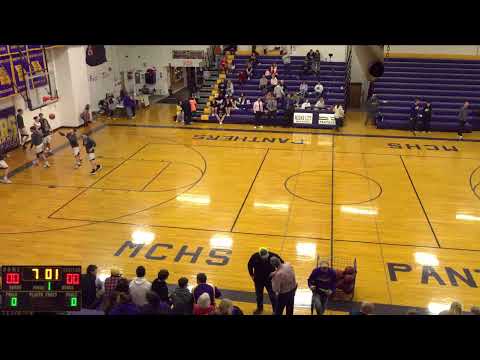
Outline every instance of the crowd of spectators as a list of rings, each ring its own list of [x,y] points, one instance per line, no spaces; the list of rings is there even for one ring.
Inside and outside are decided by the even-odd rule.
[[[317,81],[313,88],[310,88],[307,82],[303,80],[298,89],[289,89],[283,79],[278,66],[275,62],[263,72],[257,71],[257,65],[260,63],[256,52],[252,52],[238,76],[238,85],[240,89],[240,96],[237,97],[233,81],[225,79],[219,83],[217,95],[209,103],[211,113],[221,125],[225,118],[231,116],[231,111],[241,109],[250,110],[251,101],[245,97],[242,91],[247,80],[259,78],[258,88],[262,94],[256,100],[251,108],[255,119],[255,128],[268,124],[290,126],[293,121],[293,114],[296,109],[324,111],[331,111],[339,121],[344,118],[344,110],[341,104],[327,106],[325,99],[328,95],[328,92],[320,81]],[[314,73],[318,75],[320,70],[320,55],[319,51],[310,50],[305,59],[304,74]],[[229,64],[225,55],[220,63],[220,67],[227,75],[235,69]],[[289,70],[290,56],[287,52],[282,58],[287,74]],[[285,113],[282,120],[278,122],[277,115],[281,109]],[[313,105],[308,98],[314,94]]]
[[[188,279],[184,277],[179,278],[177,287],[170,291],[166,282],[169,276],[168,270],[163,269],[158,272],[157,277],[151,283],[146,277],[146,270],[142,265],[136,268],[136,277],[130,280],[125,278],[117,268],[112,268],[110,276],[102,282],[97,275],[97,266],[89,265],[81,280],[82,292],[82,308],[99,311],[107,315],[215,315],[243,315],[243,311],[230,300],[222,297],[221,291],[215,286],[207,282],[207,276],[203,273],[197,274],[197,284],[190,290],[188,284]]]

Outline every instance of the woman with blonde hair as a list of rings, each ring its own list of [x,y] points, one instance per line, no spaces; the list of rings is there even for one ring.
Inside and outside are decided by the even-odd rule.
[[[232,315],[233,307],[233,302],[229,299],[222,299],[218,306],[217,310],[216,311],[216,315]]]
[[[194,304],[193,313],[193,315],[209,315],[215,311],[215,307],[211,305],[210,295],[206,292],[205,292],[200,295],[196,304]]]

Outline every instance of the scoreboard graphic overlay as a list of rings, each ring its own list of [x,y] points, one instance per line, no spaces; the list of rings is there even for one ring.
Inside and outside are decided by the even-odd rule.
[[[80,311],[81,307],[81,266],[21,266],[14,265],[10,266],[2,266],[1,272],[2,278],[2,297],[1,310],[6,311],[29,311],[50,312],[73,311]]]

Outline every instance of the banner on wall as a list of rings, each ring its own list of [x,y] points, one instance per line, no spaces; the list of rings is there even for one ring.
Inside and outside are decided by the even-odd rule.
[[[28,56],[30,67],[30,72],[32,75],[43,72],[45,70],[45,66],[44,55],[42,50],[34,50],[30,51]],[[33,87],[38,88],[36,87],[41,87],[47,85],[48,81],[46,77],[42,76],[34,79],[33,82]],[[32,85],[30,82],[30,88]]]
[[[6,152],[7,152],[19,146],[19,140],[17,130],[15,115],[15,107],[10,107],[5,109],[0,110],[0,150]]]
[[[25,90],[25,79],[24,74],[29,72],[28,71],[28,70],[26,62],[24,58],[17,56],[18,57],[13,57],[12,60],[14,71],[14,82],[15,80],[16,88],[17,92],[21,92]]]
[[[15,93],[13,85],[13,78],[11,70],[11,63],[9,58],[0,58],[0,97],[4,97],[9,96]]]
[[[297,124],[313,124],[313,113],[302,113],[304,112],[299,113],[295,112],[297,113],[294,113],[294,123]]]

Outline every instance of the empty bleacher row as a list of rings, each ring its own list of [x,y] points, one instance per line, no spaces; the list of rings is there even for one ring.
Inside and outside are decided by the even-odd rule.
[[[287,93],[298,92],[302,81],[306,81],[309,87],[309,92],[312,92],[308,97],[312,103],[318,99],[313,93],[313,88],[318,81],[324,86],[324,98],[327,107],[337,104],[341,104],[345,109],[345,75],[346,67],[345,62],[322,62],[319,76],[304,74],[302,69],[304,58],[303,56],[291,56],[291,63],[288,68],[284,65],[280,56],[258,56],[259,63],[255,68],[253,77],[241,86],[238,80],[238,76],[241,71],[245,69],[248,56],[235,56],[233,60],[236,69],[228,74],[227,80],[231,80],[234,86],[234,97],[238,97],[242,92],[251,103],[251,104],[241,109],[232,110],[231,116],[225,118],[224,123],[248,123],[253,122],[253,116],[252,105],[257,98],[262,96],[262,92],[259,88],[259,80],[263,73],[275,62],[278,67],[278,79],[283,81],[287,88]],[[279,108],[278,117],[283,116],[283,109]],[[214,117],[210,116],[207,121],[215,121]],[[199,109],[204,109],[205,105],[201,104]]]
[[[410,129],[409,119],[410,108],[415,98],[419,97],[421,101],[429,100],[432,104],[433,109],[432,114],[431,129],[435,131],[456,131],[458,127],[458,113],[465,100],[470,102],[470,115],[466,130],[480,130],[480,118],[478,114],[480,99],[480,61],[468,60],[459,60],[407,58],[385,58],[385,74],[374,82],[374,91],[380,101],[379,110],[383,116],[383,120],[376,123],[379,128],[394,129]]]

